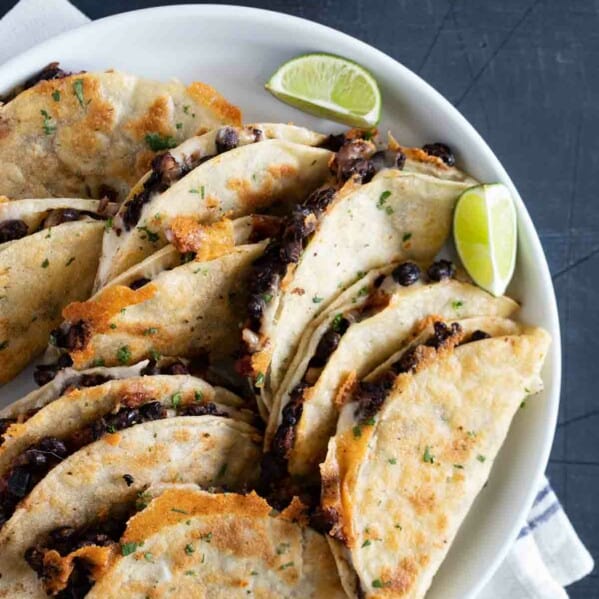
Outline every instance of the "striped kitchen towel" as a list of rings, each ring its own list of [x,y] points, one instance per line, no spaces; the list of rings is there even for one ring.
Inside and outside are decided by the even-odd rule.
[[[586,576],[593,568],[593,559],[578,537],[545,478],[526,523],[504,561],[476,599],[563,599],[568,597],[564,587]],[[87,22],[88,18],[65,0],[21,0],[0,22],[0,63],[47,38]]]

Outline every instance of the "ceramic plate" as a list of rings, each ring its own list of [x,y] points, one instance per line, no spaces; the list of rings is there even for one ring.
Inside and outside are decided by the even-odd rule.
[[[549,271],[536,231],[524,204],[497,158],[475,130],[448,101],[412,72],[388,56],[351,37],[312,22],[273,12],[232,6],[190,5],[144,10],[106,18],[54,38],[11,60],[0,68],[0,91],[4,92],[51,61],[58,60],[68,70],[100,70],[112,67],[148,77],[166,79],[175,77],[187,82],[198,79],[211,84],[243,109],[245,121],[289,121],[325,132],[342,130],[341,126],[306,115],[273,99],[262,86],[279,64],[297,55],[309,52],[331,52],[353,59],[368,68],[378,80],[384,98],[381,131],[392,130],[403,143],[417,145],[441,140],[454,148],[459,166],[483,182],[501,181],[513,191],[519,215],[519,249],[516,275],[507,293],[522,303],[521,320],[547,328],[554,340],[544,370],[545,391],[527,402],[527,408],[518,413],[494,467],[488,484],[480,494],[433,583],[427,599],[462,599],[475,596],[498,566],[518,532],[532,502],[550,453],[558,409],[561,367],[559,326],[555,298]],[[4,405],[35,387],[29,371],[0,390],[0,403]]]

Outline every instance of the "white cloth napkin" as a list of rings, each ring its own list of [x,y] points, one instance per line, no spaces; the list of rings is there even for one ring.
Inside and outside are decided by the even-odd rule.
[[[545,478],[525,525],[501,566],[476,599],[563,599],[568,597],[564,587],[586,576],[594,568],[593,559],[578,537]],[[19,0],[21,1],[0,20],[0,64],[31,46],[59,33],[86,23],[90,20],[66,0]]]

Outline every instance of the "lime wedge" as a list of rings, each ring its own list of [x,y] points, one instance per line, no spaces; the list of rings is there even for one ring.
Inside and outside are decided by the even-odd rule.
[[[512,277],[515,268],[517,241],[517,218],[514,203],[509,190],[501,183],[476,186],[466,190],[458,200],[454,216],[453,230],[456,247],[461,260],[468,273],[478,285],[496,296],[503,295]]]
[[[379,123],[381,108],[381,96],[376,80],[366,69],[354,62],[335,55],[319,53],[298,56],[281,65],[266,84],[265,88],[279,99],[300,109],[320,117],[327,118],[358,127],[371,127]]]

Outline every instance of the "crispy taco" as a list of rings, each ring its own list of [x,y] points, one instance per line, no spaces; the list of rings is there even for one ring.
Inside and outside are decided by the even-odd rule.
[[[118,544],[114,546],[109,564],[105,569],[99,568],[88,597],[106,598],[155,596],[160,597],[206,597],[219,598],[240,597],[338,599],[345,597],[331,552],[324,537],[296,519],[295,509],[275,515],[268,503],[254,493],[246,495],[227,493],[212,494],[183,485],[165,485],[160,494],[145,508],[130,519]]]
[[[295,476],[318,477],[318,466],[324,459],[329,438],[334,434],[338,413],[337,399],[341,390],[350,388],[356,377],[361,378],[410,340],[430,315],[443,318],[485,316],[510,316],[519,306],[509,298],[494,296],[473,285],[450,277],[454,269],[448,261],[442,260],[431,265],[426,273],[410,261],[399,264],[386,276],[380,276],[369,285],[365,283],[346,304],[324,312],[316,328],[308,331],[308,341],[303,345],[304,353],[294,361],[277,393],[266,436],[266,446],[281,463],[286,463],[288,471]],[[439,280],[439,273],[446,275]]]
[[[450,232],[453,209],[456,199],[471,184],[471,180],[456,181],[394,169],[383,169],[369,183],[359,184],[359,176],[353,176],[340,190],[330,187],[320,188],[294,210],[281,234],[270,242],[263,256],[255,263],[250,283],[249,320],[243,332],[246,356],[240,363],[240,369],[253,378],[268,409],[272,408],[272,397],[279,386],[302,334],[313,318],[338,296],[341,290],[352,284],[366,272],[405,258],[423,261],[431,260],[443,246]]]
[[[241,113],[207,84],[195,82],[187,86],[177,81],[165,83],[144,79],[117,71],[69,74],[62,71],[54,62],[27,83],[27,88],[0,108],[0,121],[3,133],[0,145],[0,194],[13,198],[73,197],[98,199],[107,195],[117,201],[123,200],[131,188],[147,170],[156,152],[173,147],[188,138],[223,124],[240,125]]]
[[[0,597],[46,597],[46,593],[56,594],[69,585],[70,571],[56,562],[57,548],[68,539],[69,532],[84,531],[83,538],[72,539],[81,550],[80,557],[101,560],[106,557],[104,552],[92,549],[88,554],[84,548],[92,541],[108,544],[114,534],[120,536],[119,522],[145,500],[144,491],[149,485],[164,482],[196,483],[204,487],[215,487],[232,490],[243,490],[255,484],[260,453],[261,437],[257,430],[245,422],[217,415],[179,416],[156,421],[148,421],[113,433],[109,431],[102,437],[65,458],[46,474],[21,503],[0,531]]]
[[[87,368],[100,361],[106,366],[127,365],[143,359],[156,358],[161,355],[186,357],[205,356],[218,360],[228,358],[239,346],[239,332],[247,299],[245,289],[252,262],[263,252],[266,242],[233,246],[233,239],[224,254],[219,247],[219,256],[197,260],[191,254],[191,260],[177,266],[172,261],[182,262],[181,254],[167,247],[159,252],[158,261],[152,257],[123,274],[117,284],[111,284],[86,301],[72,303],[63,310],[65,321],[53,334],[54,345],[69,353],[68,361],[77,369]]]
[[[0,384],[11,380],[46,346],[50,331],[60,323],[62,309],[70,302],[84,299],[89,296],[98,264],[105,222],[114,206],[94,200],[56,198],[9,201],[0,201]]]
[[[330,441],[326,461],[321,467],[322,483],[322,511],[330,529],[331,543],[346,592],[352,597],[423,597],[470,507],[488,477],[495,458],[505,438],[514,415],[524,399],[542,388],[540,373],[550,340],[546,332],[537,328],[522,328],[508,321],[478,319],[470,324],[435,322],[429,336],[396,356],[366,380],[356,384],[341,412],[336,434]]]
[[[105,237],[102,256],[96,282],[96,290],[111,279],[165,245],[168,241],[164,231],[172,222],[183,217],[193,217],[196,222],[207,223],[218,221],[224,217],[235,218],[262,210],[283,201],[288,205],[302,199],[330,176],[328,163],[332,155],[330,151],[312,146],[323,141],[324,136],[299,127],[279,124],[257,124],[241,128],[225,127],[188,140],[173,150],[159,155],[152,163],[152,168],[133,189],[128,199],[121,207]]]

